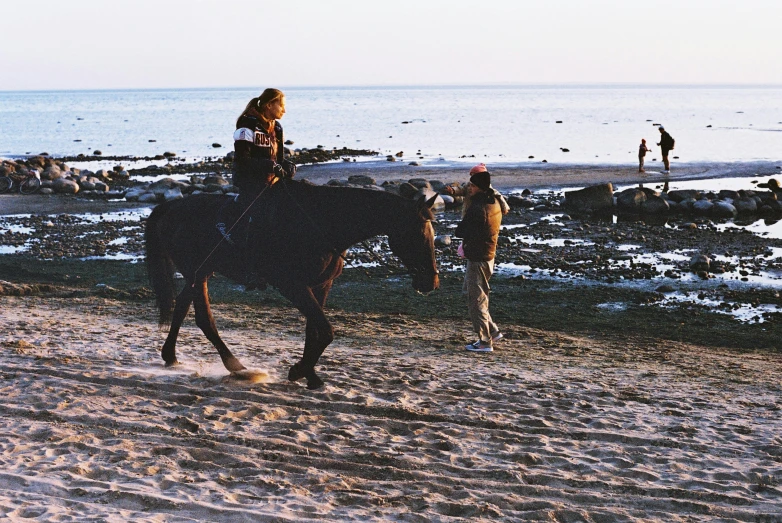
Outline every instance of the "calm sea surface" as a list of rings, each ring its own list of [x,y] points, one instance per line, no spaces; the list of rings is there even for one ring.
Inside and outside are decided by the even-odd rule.
[[[391,155],[403,150],[405,159],[426,163],[462,161],[513,164],[539,163],[634,164],[641,137],[654,147],[660,136],[654,123],[663,123],[676,140],[675,154],[681,162],[776,160],[782,159],[782,87],[506,86],[480,87],[285,88],[288,112],[282,120],[286,138],[295,141],[292,147],[365,148]],[[0,92],[0,156],[5,157],[47,152],[53,155],[90,154],[98,148],[105,155],[148,156],[170,151],[189,159],[227,153],[231,148],[235,120],[249,99],[259,93],[260,89],[220,89]]]

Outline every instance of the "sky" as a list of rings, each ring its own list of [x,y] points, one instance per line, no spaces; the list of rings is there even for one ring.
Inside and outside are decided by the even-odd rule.
[[[305,86],[542,84],[782,84],[782,41],[779,36],[782,7],[781,0],[538,0],[278,0],[274,2],[254,0],[0,0],[0,90],[31,90],[277,86],[281,88]]]

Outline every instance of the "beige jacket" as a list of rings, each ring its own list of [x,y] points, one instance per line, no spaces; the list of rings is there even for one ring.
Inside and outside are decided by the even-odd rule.
[[[449,186],[454,191],[450,194],[454,196],[461,196],[464,198],[462,212],[462,217],[464,217],[471,203],[470,198],[470,193],[467,187],[469,182],[466,182],[459,187]],[[497,190],[490,186],[490,189],[493,193],[499,204],[502,215],[508,214],[510,208],[507,202],[501,194]]]

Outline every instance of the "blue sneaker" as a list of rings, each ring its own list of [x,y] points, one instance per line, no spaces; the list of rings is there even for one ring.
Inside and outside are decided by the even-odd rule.
[[[466,350],[472,352],[492,352],[493,348],[490,342],[486,343],[479,340],[471,344],[465,346]]]

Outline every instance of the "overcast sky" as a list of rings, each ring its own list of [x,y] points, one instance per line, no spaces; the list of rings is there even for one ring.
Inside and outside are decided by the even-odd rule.
[[[611,83],[782,84],[782,0],[503,0],[243,0],[0,0],[0,90],[192,87],[308,86],[575,83]]]

